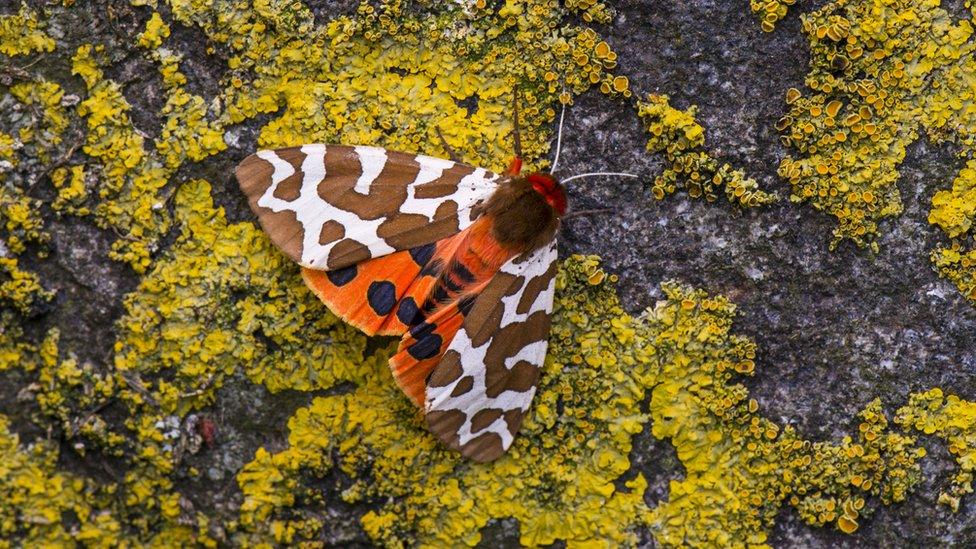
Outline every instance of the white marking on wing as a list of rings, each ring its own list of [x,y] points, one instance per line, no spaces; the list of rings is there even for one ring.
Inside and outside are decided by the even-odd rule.
[[[385,149],[377,147],[357,146],[354,149],[359,158],[362,172],[354,187],[355,191],[364,194],[369,194],[371,185],[377,178],[385,166],[387,159],[387,153]]]
[[[256,153],[258,157],[272,164],[273,168],[272,179],[272,187],[276,188],[278,184],[295,173],[294,167],[288,162],[278,157],[274,151],[267,150],[263,150]]]
[[[258,201],[258,205],[276,212],[293,211],[304,230],[303,243],[302,265],[321,268],[327,265],[329,255],[334,247],[341,240],[322,245],[319,241],[322,228],[328,221],[336,221],[346,229],[346,237],[355,239],[367,247],[373,258],[395,252],[376,232],[385,219],[365,220],[354,213],[336,207],[321,198],[318,193],[318,186],[325,176],[324,158],[326,151],[325,145],[304,145],[301,150],[306,156],[302,164],[303,178],[298,199],[289,202],[275,198],[274,192],[278,185],[287,175],[279,178],[279,170],[295,171],[290,164],[282,160],[272,151],[259,152],[260,157],[271,162],[274,167],[272,184]]]
[[[461,209],[465,204],[472,208],[480,198],[484,198],[486,186],[494,186],[498,179],[497,175],[491,174],[482,168],[478,168],[460,180],[457,186],[457,191],[448,197],[443,197],[424,199],[416,198],[416,191],[419,186],[434,181],[442,176],[444,171],[454,166],[454,162],[422,155],[418,155],[416,159],[420,166],[420,170],[414,182],[407,186],[407,197],[400,209],[400,213],[423,215],[432,223],[435,219],[435,214],[439,206],[447,199],[454,200]],[[470,225],[470,221],[459,215],[459,225],[461,230]]]

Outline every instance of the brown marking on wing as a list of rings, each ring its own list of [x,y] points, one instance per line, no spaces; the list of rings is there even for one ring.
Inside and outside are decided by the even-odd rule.
[[[455,164],[454,166],[442,172],[441,176],[430,182],[417,186],[415,193],[415,197],[421,199],[438,198],[448,196],[457,191],[458,185],[462,179],[476,170],[473,167],[461,164]]]
[[[457,384],[451,394],[452,397],[457,397],[467,393],[473,388],[474,378],[470,376],[464,376]]]
[[[446,200],[439,205],[435,213],[435,219],[449,220],[454,224],[453,229],[457,231],[456,219],[458,212],[458,205],[456,201],[452,200]]]
[[[544,311],[537,311],[522,322],[507,325],[492,337],[485,358],[486,369],[485,376],[486,395],[493,398],[508,390],[524,393],[536,384],[539,374],[539,366],[523,360],[518,362],[509,369],[505,365],[505,360],[513,354],[512,349],[518,350],[532,343],[545,340],[548,336],[551,320],[550,315]]]
[[[407,197],[406,185],[415,180],[419,170],[419,164],[411,156],[398,153],[388,153],[388,158],[382,170],[370,185],[368,193],[364,194],[354,189],[363,169],[359,156],[353,148],[341,147],[328,147],[325,158],[325,166],[326,178],[318,185],[318,194],[322,199],[343,210],[351,212],[366,220],[373,220],[385,217],[398,210]]]
[[[516,313],[523,315],[527,313],[538,299],[541,293],[548,288],[552,279],[555,275],[557,268],[555,261],[545,274],[529,280],[516,307]]]
[[[448,410],[444,411],[432,411],[427,413],[426,417],[430,431],[439,439],[449,447],[456,450],[460,448],[458,431],[466,420],[466,415],[462,412],[458,410]]]
[[[392,217],[379,226],[377,234],[386,240],[389,245],[399,249],[416,247],[432,241],[443,239],[458,232],[459,226],[457,215],[458,211],[457,203],[453,200],[446,200],[439,206],[434,215],[434,221],[430,222],[426,216],[413,214],[400,214]]]
[[[395,248],[402,247],[392,243],[398,238],[396,236],[423,229],[429,222],[426,216],[418,214],[408,214],[394,213],[376,229],[376,234]],[[420,244],[405,247],[412,248]],[[451,234],[440,237],[445,238]]]
[[[330,220],[323,225],[320,233],[319,242],[320,244],[325,245],[337,241],[345,236],[345,229],[342,224],[334,220]]]
[[[385,239],[388,244],[398,249],[408,249],[423,245],[430,242],[446,238],[458,232],[458,221],[456,217],[451,216],[436,218],[434,222],[429,222],[425,217],[407,214],[402,214],[394,217],[380,225],[377,232],[381,237],[384,233],[388,235]],[[402,218],[411,218],[414,220],[406,220]],[[391,227],[400,226],[396,230]]]
[[[427,381],[428,387],[446,387],[462,376],[463,370],[460,360],[460,354],[452,350],[448,350],[444,355],[438,366]]]
[[[450,195],[457,191],[457,186],[437,183],[430,183],[426,184],[418,185],[413,196],[419,199],[429,199],[445,197]],[[439,179],[434,181],[439,182]]]
[[[328,260],[328,270],[336,269],[361,262],[370,259],[371,255],[367,247],[361,243],[352,239],[346,238],[335,245],[330,252]]]
[[[471,432],[474,433],[481,431],[487,428],[499,418],[503,416],[503,409],[491,408],[479,410],[471,419]]]
[[[234,172],[241,189],[247,197],[250,208],[257,214],[260,225],[280,249],[293,260],[300,261],[302,256],[304,232],[303,227],[298,221],[295,213],[287,210],[278,212],[259,206],[258,202],[272,184],[272,177],[274,170],[272,164],[253,153],[240,163]]]
[[[509,409],[504,414],[504,420],[506,421],[509,431],[514,435],[518,432],[525,413],[519,409]]]
[[[485,375],[486,393],[489,397],[494,398],[509,390],[517,392],[525,392],[535,386],[539,376],[539,368],[534,364],[523,360],[518,362],[510,369],[506,369],[503,364],[495,365],[489,364]]]
[[[259,221],[264,231],[271,237],[274,242],[288,257],[297,262],[301,261],[304,245],[304,229],[298,221],[295,213],[287,210],[279,212],[274,212],[260,207],[263,212],[259,217]],[[252,205],[252,209],[256,209],[256,205]]]
[[[508,273],[499,272],[486,287],[474,304],[465,321],[465,327],[474,347],[479,347],[489,340],[493,335],[497,333],[504,313],[503,307],[499,306],[503,298],[517,291],[521,285],[516,282],[521,278]]]
[[[299,198],[302,185],[305,175],[301,167],[307,155],[298,147],[281,150],[277,154],[278,157],[287,162],[294,168],[295,172],[279,183],[276,188],[273,194],[275,198],[291,202]]]
[[[528,346],[547,341],[551,319],[547,301],[543,307],[542,298],[557,271],[551,255],[546,255],[546,271],[541,273],[537,267],[517,274],[500,270],[479,293],[464,321],[464,330],[473,348],[485,351],[484,360],[476,364],[464,364],[466,347],[446,351],[453,363],[439,365],[431,374],[440,385],[428,384],[428,405],[433,413],[456,412],[465,418],[454,432],[444,425],[432,426],[432,432],[452,447],[461,440],[459,431],[476,435],[460,448],[462,454],[476,461],[490,461],[504,454],[505,440],[492,427],[500,418],[505,422],[504,426],[514,438],[524,418],[523,407],[528,406],[534,389],[537,385],[545,353],[533,354],[533,358],[517,360],[510,368],[505,365]],[[510,390],[513,394],[512,407],[500,409],[492,401]],[[465,371],[476,378],[469,388]],[[518,295],[514,303],[505,303],[505,297]],[[513,262],[523,264],[530,251]],[[440,370],[442,365],[451,368],[450,372]],[[512,316],[526,316],[523,321]],[[452,415],[453,419],[460,420],[460,415]],[[533,308],[539,309],[528,315]]]
[[[262,159],[254,153],[243,160],[235,169],[235,174],[241,189],[249,198],[256,197],[254,200],[262,196],[272,183],[272,175],[274,170],[272,164]]]
[[[501,437],[494,432],[487,432],[476,437],[460,448],[460,452],[466,457],[478,462],[487,462],[495,460],[503,454],[505,450]]]

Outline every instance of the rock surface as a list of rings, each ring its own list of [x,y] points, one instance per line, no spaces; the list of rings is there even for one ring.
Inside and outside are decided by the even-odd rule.
[[[846,243],[828,252],[832,218],[785,200],[776,205],[743,213],[678,196],[657,203],[646,189],[619,181],[587,180],[569,192],[576,207],[613,209],[610,215],[576,220],[564,230],[562,249],[574,253],[595,253],[603,257],[609,271],[619,273],[621,294],[632,312],[651,305],[658,297],[657,282],[673,278],[729,297],[738,307],[736,330],[753,338],[760,348],[756,377],[746,383],[768,417],[794,426],[812,440],[838,439],[851,430],[856,412],[879,396],[890,414],[913,392],[939,386],[972,400],[976,393],[976,308],[935,272],[927,256],[941,235],[926,219],[932,195],[957,172],[961,163],[950,148],[934,146],[922,139],[910,148],[899,185],[906,208],[900,217],[883,225],[879,255]],[[695,1],[678,3],[618,2],[616,22],[604,31],[620,55],[621,72],[629,76],[636,93],[668,93],[677,108],[698,104],[700,122],[706,127],[708,149],[759,179],[765,189],[787,196],[790,188],[775,173],[785,151],[773,126],[785,112],[784,91],[803,87],[808,47],[793,13],[771,34],[762,33],[742,2]],[[883,508],[853,538],[805,526],[787,511],[774,533],[774,546],[844,546],[967,545],[976,542],[976,504],[971,499],[955,515],[936,503],[939,480],[947,471],[946,455],[930,444],[926,447],[939,458],[923,466],[925,485],[905,503]],[[568,114],[562,162],[568,173],[610,169],[655,175],[659,167],[641,151],[646,135],[627,110],[587,96]]]
[[[601,178],[575,182],[569,190],[571,209],[609,208],[611,213],[573,219],[562,228],[560,256],[576,253],[600,255],[608,272],[619,274],[619,292],[628,310],[636,314],[660,298],[659,282],[670,278],[728,297],[739,307],[735,330],[754,339],[760,348],[755,376],[746,384],[765,415],[813,440],[839,439],[856,428],[856,414],[878,396],[890,416],[912,393],[939,386],[971,401],[976,397],[976,308],[935,272],[927,256],[941,235],[926,219],[930,198],[960,167],[955,151],[920,140],[911,147],[899,184],[906,207],[902,215],[883,225],[879,254],[844,243],[835,252],[827,249],[834,221],[809,207],[784,200],[773,206],[743,211],[720,201],[712,205],[678,194],[657,202],[646,185]],[[786,152],[773,125],[785,112],[784,91],[803,87],[808,45],[799,28],[799,13],[791,13],[771,35],[761,31],[746,1],[692,0],[685,2],[617,1],[613,23],[595,28],[619,55],[619,73],[627,76],[636,95],[668,93],[675,107],[699,106],[698,121],[707,129],[707,150],[758,179],[763,188],[787,197],[789,187],[775,172]],[[109,362],[123,296],[136,287],[138,276],[105,256],[114,235],[83,220],[57,220],[45,211],[52,233],[51,258],[27,263],[59,294],[50,312],[29,321],[36,334],[51,326],[61,327],[63,348],[86,361]],[[854,536],[804,525],[792,510],[783,511],[770,540],[777,547],[976,545],[976,500],[969,497],[956,514],[935,502],[953,464],[940,444],[932,444],[923,466],[924,482],[905,503],[880,507]],[[223,387],[212,414],[225,424],[221,451],[192,459],[210,481],[187,481],[186,490],[199,495],[220,486],[218,494],[200,500],[228,510],[240,501],[233,476],[259,446],[274,448],[285,444],[287,418],[316,393],[272,394],[237,377]],[[661,171],[662,158],[645,153],[646,134],[626,100],[609,101],[593,90],[577,99],[567,114],[561,165],[567,174],[608,170],[633,172],[648,182]],[[149,12],[113,2],[89,2],[94,21],[62,19],[59,42],[74,43],[97,32],[117,58],[110,77],[123,82],[136,126],[150,132],[161,125],[155,115],[162,103],[157,73],[132,53],[131,38],[141,30]],[[234,164],[256,148],[257,131],[268,121],[258,117],[230,129],[229,150],[200,162],[185,164],[170,184],[203,177],[214,183],[214,197],[232,222],[252,218],[231,177]],[[222,50],[207,54],[208,39],[196,29],[173,24],[173,36],[182,54],[191,92],[210,98],[218,89],[214,75],[223,72]],[[632,459],[649,481],[648,504],[667,497],[667,480],[684,475],[669,443],[639,434]],[[518,542],[518,523],[510,520],[490,523],[483,536],[482,546],[510,546]],[[355,9],[347,2],[307,2],[319,18]],[[353,523],[366,509],[344,506],[329,510],[333,524]],[[0,413],[20,417],[15,393],[0,389]],[[361,532],[336,526],[333,542],[367,544]],[[43,72],[63,75],[68,68],[51,66]],[[24,382],[8,372],[5,381]],[[802,10],[825,2],[805,2]]]

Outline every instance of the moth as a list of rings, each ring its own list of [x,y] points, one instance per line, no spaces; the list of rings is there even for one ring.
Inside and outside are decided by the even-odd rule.
[[[239,163],[235,177],[264,230],[284,253],[301,265],[304,282],[336,315],[367,334],[401,336],[396,353],[388,363],[399,387],[423,411],[430,431],[447,446],[476,461],[487,462],[502,456],[512,443],[533,398],[547,349],[557,267],[556,235],[568,208],[565,187],[550,173],[534,172],[524,176],[516,125],[516,156],[503,174],[451,160],[364,146],[314,144],[257,152]]]

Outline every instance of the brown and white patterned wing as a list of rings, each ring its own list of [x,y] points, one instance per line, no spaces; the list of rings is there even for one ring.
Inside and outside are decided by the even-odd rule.
[[[546,355],[553,302],[556,268],[556,244],[554,239],[549,245],[515,258],[504,265],[476,299],[440,363],[432,372],[427,382],[426,415],[430,430],[446,444],[472,459],[483,462],[499,458],[512,443],[535,393],[540,370]]]
[[[498,186],[499,176],[486,170],[438,158],[394,152],[376,147],[312,144],[290,148],[260,151],[243,160],[236,170],[236,176],[262,226],[277,246],[302,266],[320,270],[336,270],[369,259],[431,243],[455,234],[470,225],[477,216],[476,206],[487,199]]]

